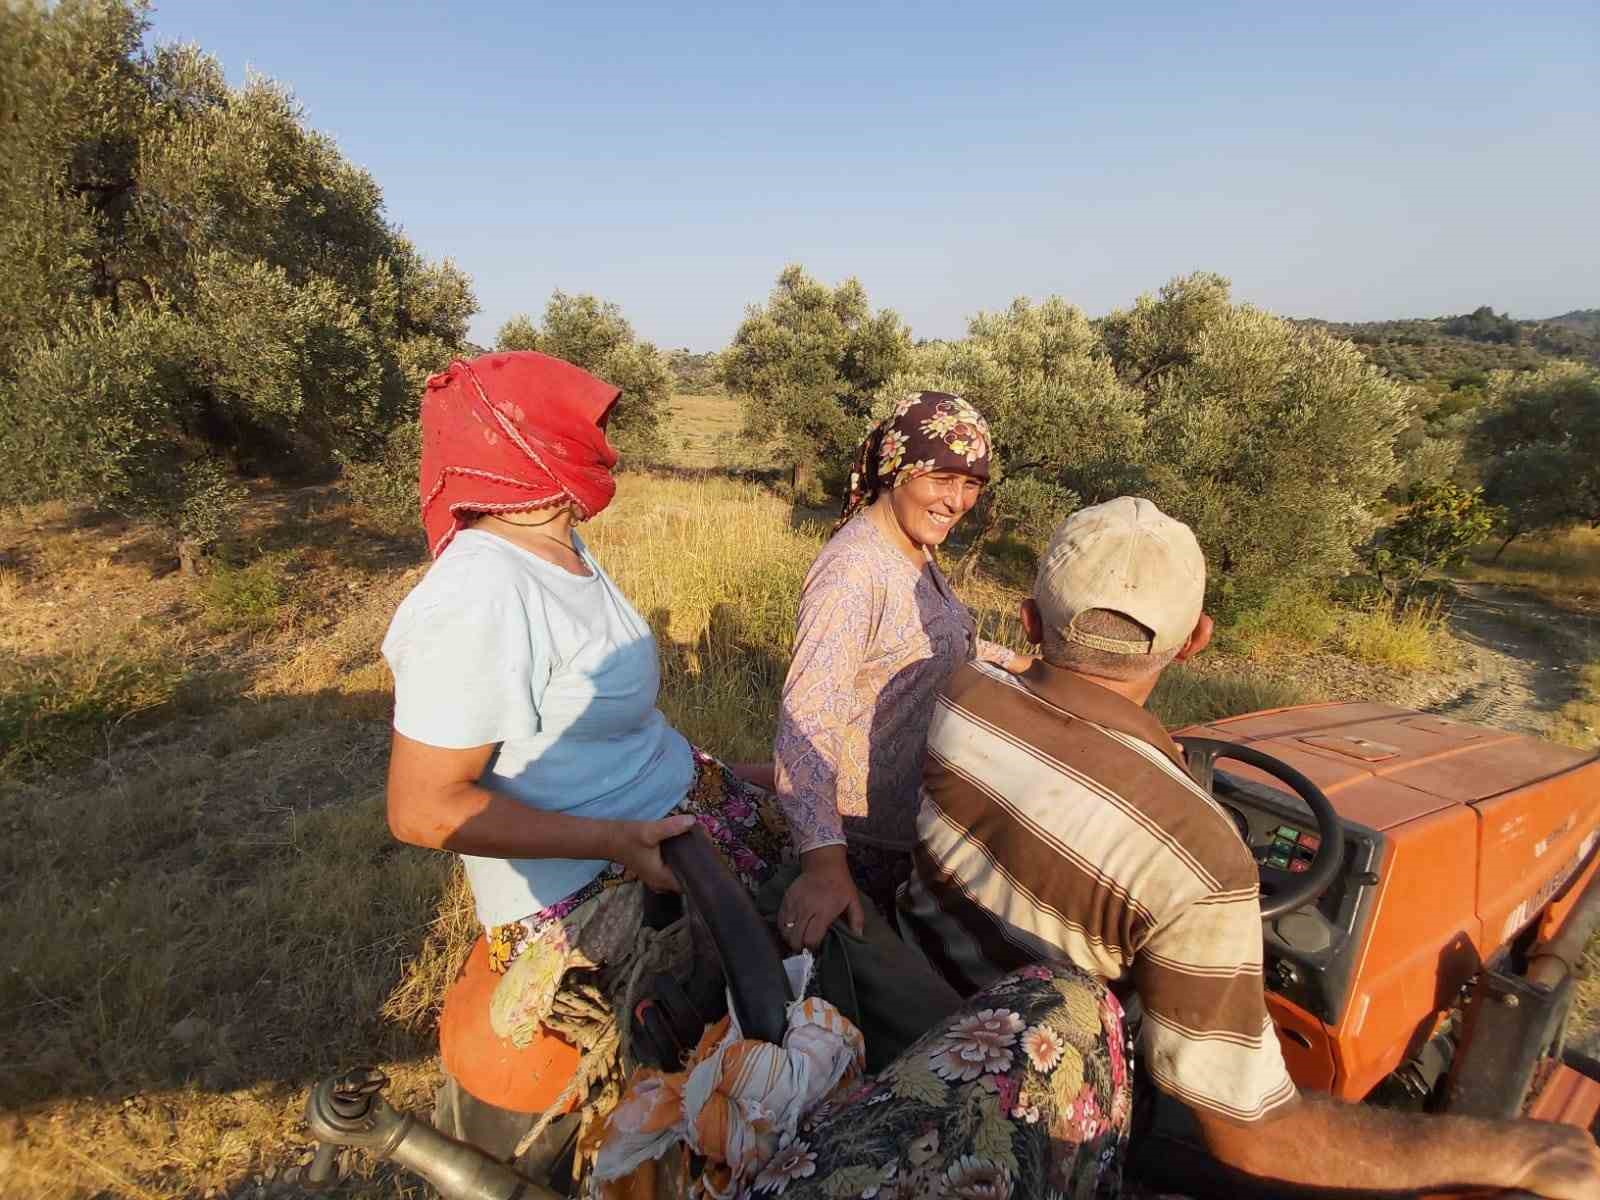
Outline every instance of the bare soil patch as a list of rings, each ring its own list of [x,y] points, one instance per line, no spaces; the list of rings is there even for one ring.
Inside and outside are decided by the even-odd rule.
[[[1428,706],[1430,710],[1468,721],[1539,736],[1549,736],[1554,715],[1581,693],[1583,668],[1600,653],[1600,616],[1551,605],[1532,590],[1485,583],[1457,582],[1449,614],[1451,628],[1465,650],[1466,662],[1451,691]]]

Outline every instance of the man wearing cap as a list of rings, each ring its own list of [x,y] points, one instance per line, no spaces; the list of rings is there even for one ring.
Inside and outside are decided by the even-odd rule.
[[[1193,1112],[1211,1154],[1233,1168],[1287,1184],[1396,1192],[1453,1188],[1519,1188],[1552,1197],[1600,1197],[1600,1152],[1583,1132],[1549,1124],[1416,1116],[1300,1095],[1287,1074],[1263,994],[1257,866],[1228,818],[1186,771],[1180,749],[1144,705],[1165,668],[1206,648],[1213,622],[1202,612],[1206,562],[1191,531],[1143,498],[1123,497],[1075,513],[1053,535],[1021,613],[1025,632],[1042,656],[1018,676],[979,662],[962,667],[945,686],[930,726],[913,877],[899,897],[901,927],[963,995],[1017,968],[1039,961],[1065,961],[1136,991],[1143,1015],[1137,1046],[1145,1078]]]

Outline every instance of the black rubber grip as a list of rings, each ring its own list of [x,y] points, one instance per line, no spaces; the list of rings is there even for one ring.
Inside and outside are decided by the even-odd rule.
[[[692,912],[705,925],[722,966],[738,1021],[745,1037],[781,1044],[788,1005],[792,1000],[781,957],[768,925],[760,916],[749,893],[723,863],[703,827],[697,826],[660,844],[664,864],[673,873]]]

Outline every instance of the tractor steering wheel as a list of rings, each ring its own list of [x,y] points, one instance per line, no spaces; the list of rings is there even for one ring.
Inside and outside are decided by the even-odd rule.
[[[1317,824],[1320,843],[1307,871],[1299,874],[1259,863],[1262,918],[1269,919],[1310,904],[1329,888],[1340,873],[1345,847],[1338,815],[1320,788],[1303,774],[1283,762],[1248,745],[1201,737],[1181,736],[1174,739],[1183,747],[1191,775],[1208,793],[1212,792],[1217,759],[1230,759],[1252,766],[1280,781],[1307,804]]]
[[[722,861],[704,828],[698,825],[659,844],[663,862],[679,883],[689,919],[703,925],[720,962],[743,1037],[781,1044],[792,996],[777,945],[748,892]]]

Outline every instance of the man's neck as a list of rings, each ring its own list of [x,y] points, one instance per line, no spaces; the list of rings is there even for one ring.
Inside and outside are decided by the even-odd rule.
[[[1141,707],[1145,705],[1159,678],[1159,673],[1148,677],[1136,680],[1117,680],[1091,675],[1049,663],[1047,659],[1040,659],[1054,669],[1084,682],[1107,690]]]

